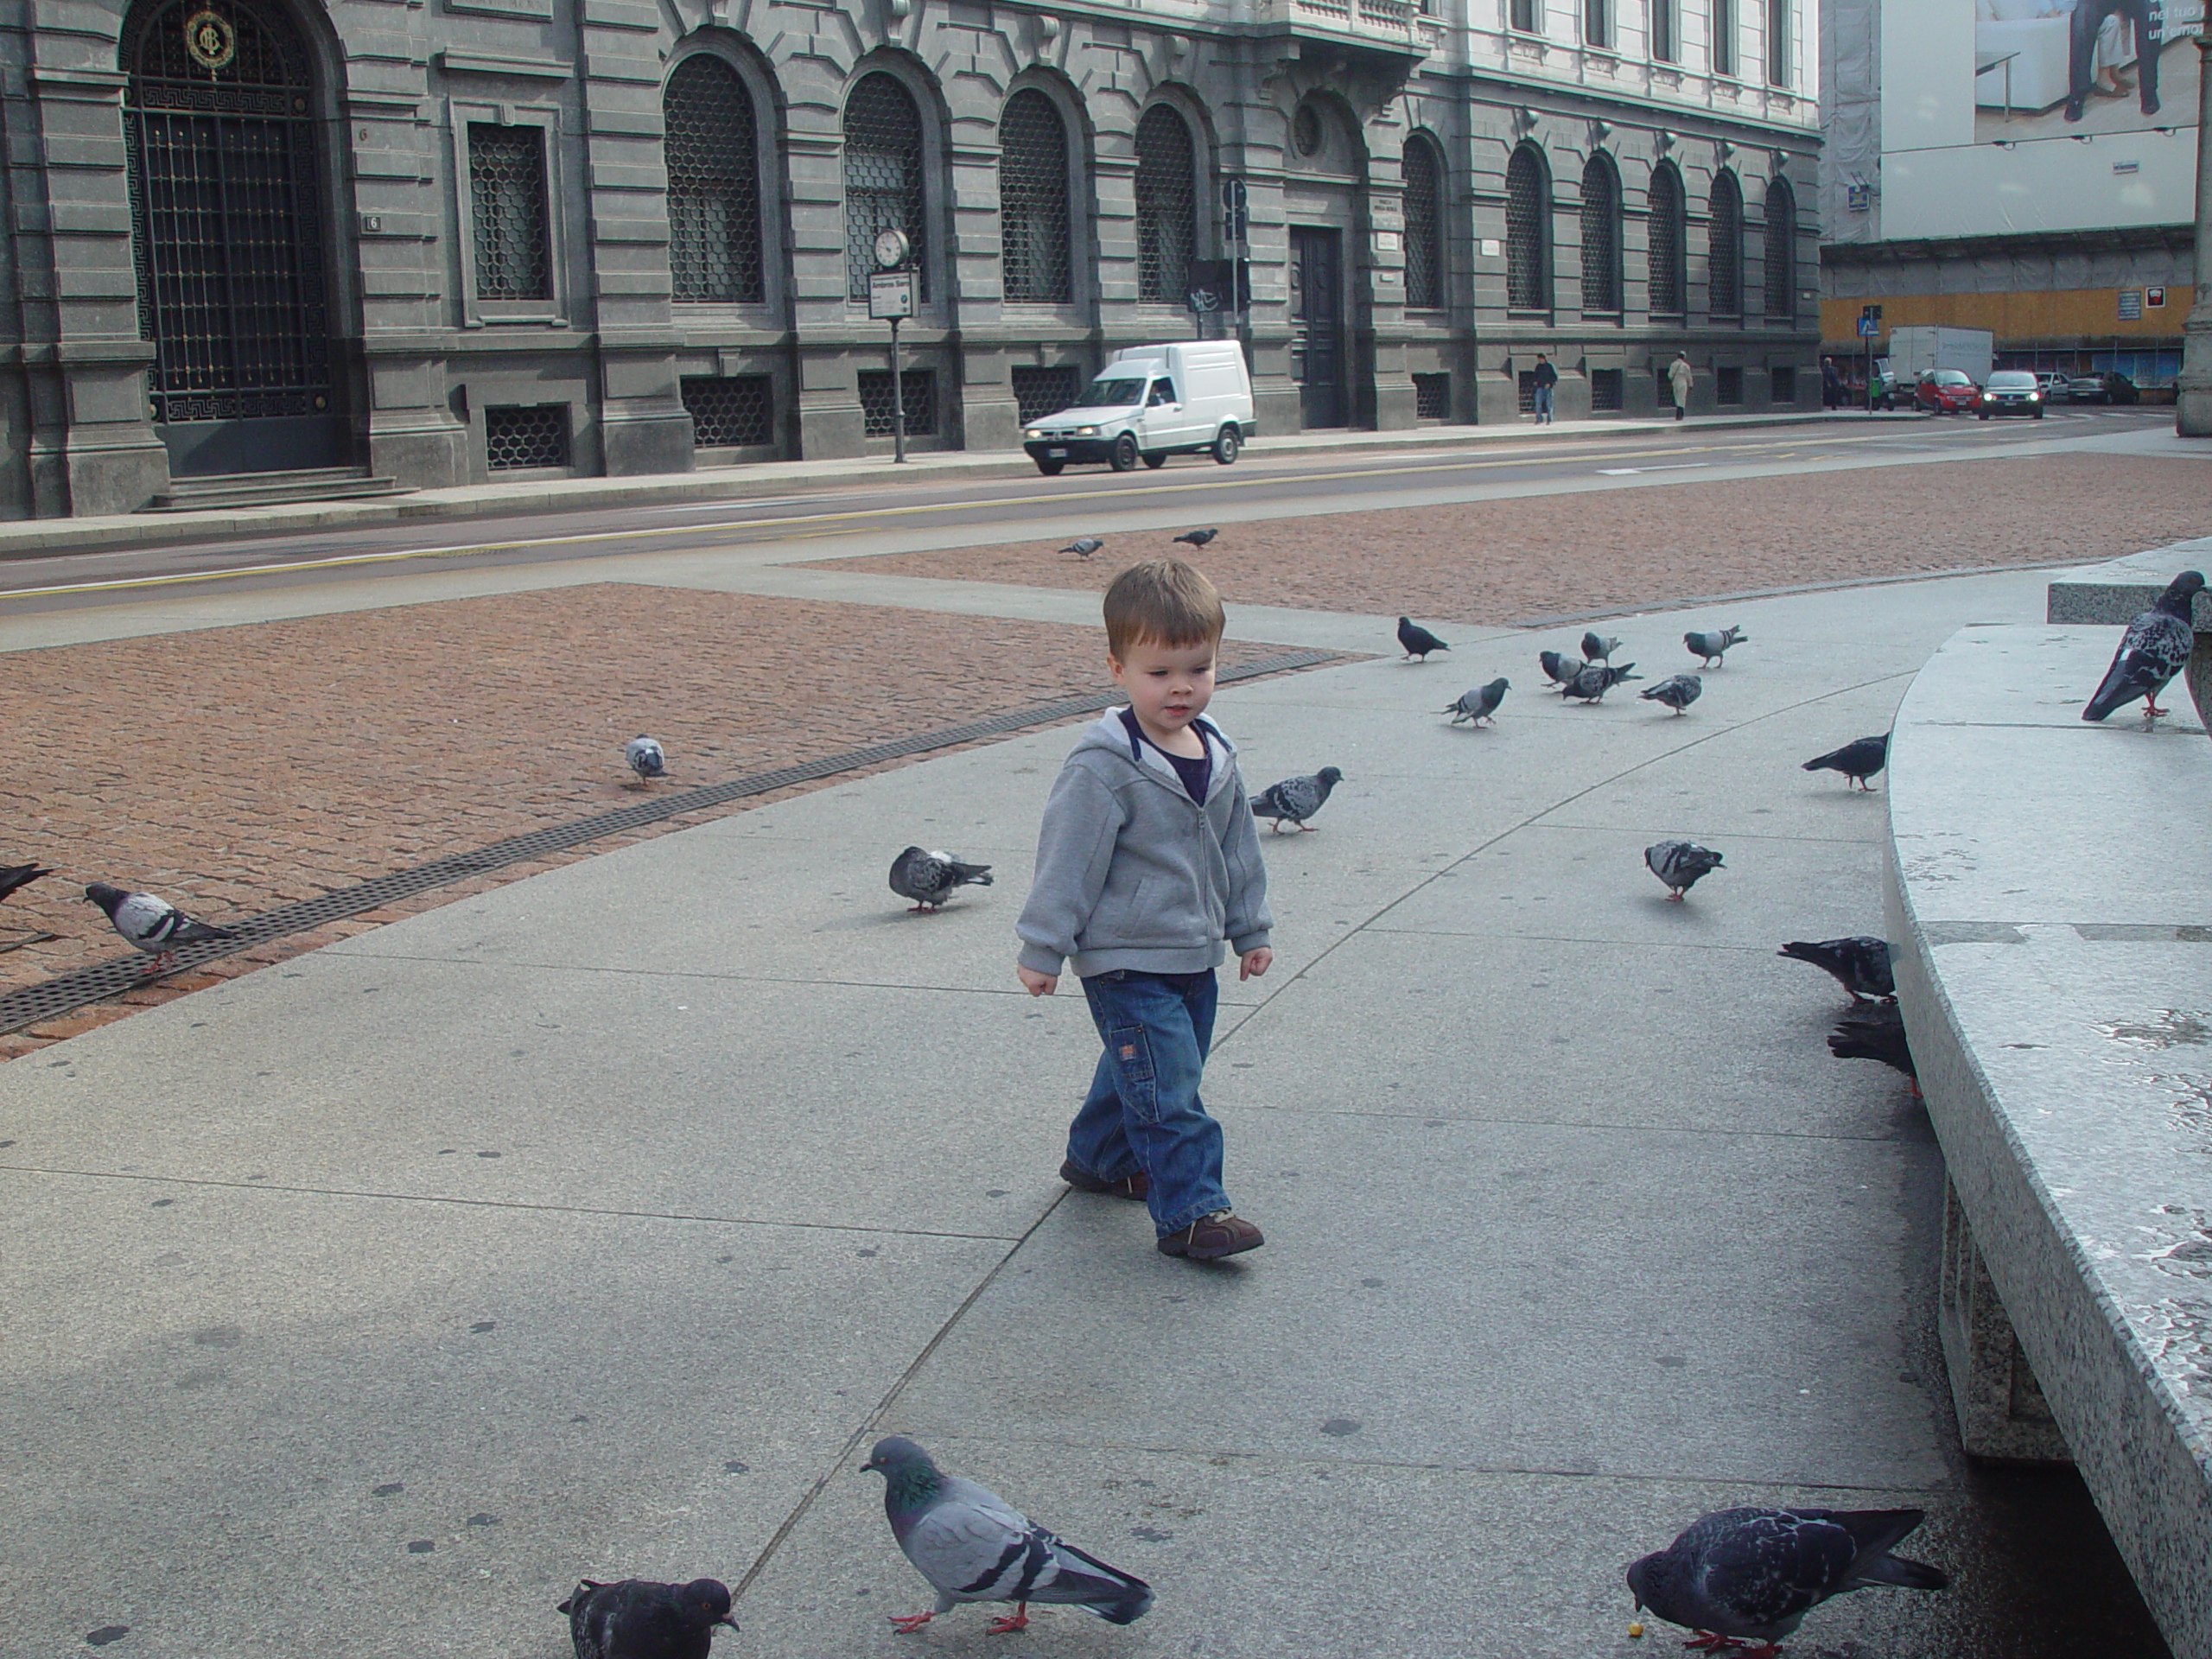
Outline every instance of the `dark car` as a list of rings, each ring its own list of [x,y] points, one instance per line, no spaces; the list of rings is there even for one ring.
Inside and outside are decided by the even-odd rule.
[[[1977,408],[1979,417],[1986,421],[1995,416],[2016,415],[2043,418],[2044,400],[2035,373],[2025,371],[1999,371],[1992,373],[1986,387],[1982,390]]]
[[[2115,371],[2073,378],[2069,385],[2072,402],[2113,404],[2135,404],[2140,403],[2140,391],[2128,377]]]
[[[1953,369],[1939,369],[1922,374],[1913,391],[1916,407],[1936,413],[1964,412],[1978,407],[1981,390],[1965,372]]]

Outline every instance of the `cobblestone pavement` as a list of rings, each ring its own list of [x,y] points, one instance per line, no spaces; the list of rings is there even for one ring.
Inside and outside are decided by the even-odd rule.
[[[1231,525],[1195,558],[1232,600],[1253,604],[1418,615],[1431,621],[1503,625],[1548,616],[1676,604],[1703,595],[1982,566],[2093,563],[2206,532],[2212,509],[2212,467],[2202,461],[2100,454],[1960,461],[1520,498],[1487,502],[1249,522]],[[1129,559],[1173,549],[1166,537],[1116,538],[1088,563],[1055,556],[1051,545],[1022,543],[825,562],[826,567],[929,577],[1100,589]]]

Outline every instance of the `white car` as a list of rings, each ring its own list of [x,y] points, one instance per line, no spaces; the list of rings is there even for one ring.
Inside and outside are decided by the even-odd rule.
[[[1079,404],[1026,426],[1023,448],[1046,475],[1058,474],[1069,462],[1106,462],[1117,471],[1131,470],[1140,461],[1156,469],[1175,453],[1210,453],[1221,465],[1231,464],[1256,427],[1249,378],[1241,344],[1232,340],[1178,342],[1126,348],[1111,358]]]

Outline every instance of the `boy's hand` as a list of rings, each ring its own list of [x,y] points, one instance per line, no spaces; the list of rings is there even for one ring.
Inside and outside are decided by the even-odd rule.
[[[1025,988],[1033,997],[1050,996],[1056,992],[1058,976],[1044,974],[1024,966],[1017,966],[1018,977]]]
[[[1273,960],[1271,948],[1261,947],[1241,956],[1240,960],[1240,982],[1264,975],[1271,965]]]

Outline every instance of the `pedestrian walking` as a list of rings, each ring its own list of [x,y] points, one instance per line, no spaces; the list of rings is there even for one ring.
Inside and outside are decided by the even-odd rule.
[[[1844,379],[1834,359],[1824,356],[1821,360],[1823,397],[1824,409],[1834,410],[1845,405],[1847,394]]]
[[[1263,975],[1272,963],[1264,862],[1234,747],[1205,714],[1225,620],[1218,591],[1198,569],[1178,559],[1154,559],[1122,571],[1103,599],[1109,673],[1129,699],[1083,731],[1045,806],[1032,889],[1017,925],[1019,981],[1033,997],[1052,995],[1065,962],[1079,977],[1103,1047],[1087,1094],[1069,1129],[1061,1179],[1081,1191],[1147,1201],[1161,1253],[1203,1262],[1251,1249],[1265,1242],[1257,1225],[1234,1214],[1223,1185],[1223,1135],[1198,1092],[1217,1011],[1216,969],[1224,938],[1239,958],[1240,980]]]
[[[1558,380],[1557,371],[1544,353],[1538,353],[1531,376],[1534,390],[1534,408],[1535,423],[1539,424],[1553,423],[1554,391]]]
[[[1695,372],[1685,353],[1679,352],[1667,371],[1675,404],[1675,419],[1685,419]]]

